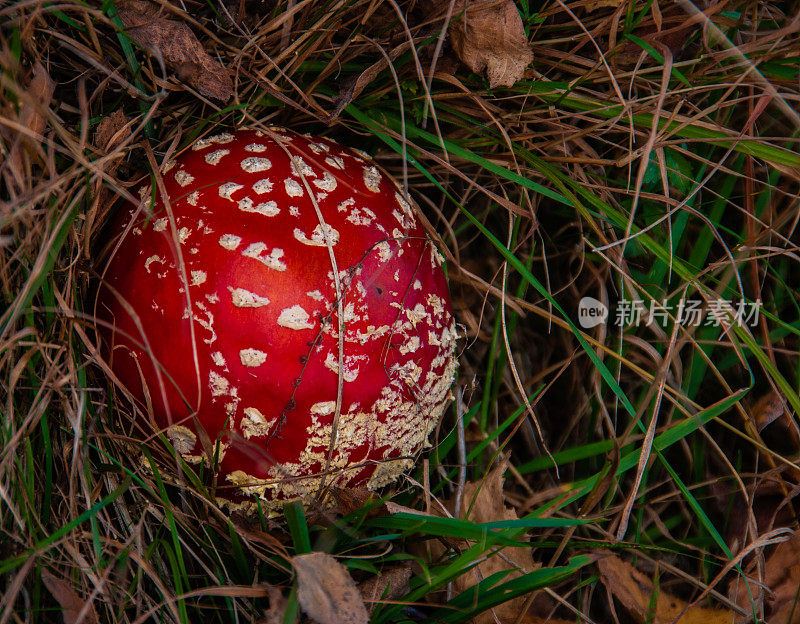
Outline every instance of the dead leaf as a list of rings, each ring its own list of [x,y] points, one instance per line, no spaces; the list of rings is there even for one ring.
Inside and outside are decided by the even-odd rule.
[[[103,152],[107,154],[111,153],[131,135],[131,130],[128,119],[121,110],[117,110],[113,113],[105,117],[98,125],[93,138],[94,145]],[[104,179],[98,177],[94,187],[94,201],[86,216],[83,227],[83,253],[87,260],[91,258],[93,238],[91,234],[100,211],[106,212],[111,210],[114,203],[110,189],[106,187]],[[125,154],[121,153],[113,158],[105,160],[103,167],[108,176],[114,176],[122,163]]]
[[[617,8],[624,3],[627,4],[627,0],[587,0],[580,3],[578,6],[587,12],[592,12],[606,8]]]
[[[306,614],[320,624],[367,624],[369,617],[362,598],[355,584],[345,567],[330,555],[320,552],[294,556],[293,563],[298,579],[297,597],[301,607]]]
[[[694,606],[689,607],[687,602],[659,589],[655,608],[651,611],[651,599],[655,589],[652,580],[618,557],[610,554],[599,559],[597,563],[602,581],[610,593],[620,602],[636,621],[657,624],[730,624],[735,621],[734,615],[728,610]]]
[[[160,6],[146,0],[123,0],[117,3],[118,13],[130,37],[153,54],[162,58],[168,68],[180,78],[195,87],[201,94],[226,102],[231,98],[233,91],[232,79],[227,69],[209,55],[188,26],[182,22],[169,18]]]
[[[796,453],[800,445],[800,429],[790,412],[786,410],[786,402],[783,396],[777,392],[771,390],[759,398],[749,410],[750,416],[746,424],[747,428],[754,427],[757,433],[761,435],[766,446],[782,453]]]
[[[330,492],[336,504],[336,511],[343,515],[347,515],[361,509],[374,499],[374,493],[365,487],[359,488],[346,488],[330,487]]]
[[[20,115],[20,120],[35,136],[43,133],[46,126],[46,121],[41,111],[49,106],[54,91],[55,85],[45,67],[38,60],[33,67],[33,74],[27,91],[33,101],[23,105]]]
[[[387,512],[392,515],[402,513],[415,514],[418,515],[429,516],[433,515],[422,511],[395,503],[391,501],[387,501],[383,504]]]
[[[267,584],[266,588],[268,593],[270,607],[265,613],[265,617],[258,620],[257,624],[283,624],[287,603],[286,599],[278,588]]]
[[[74,590],[71,584],[64,580],[55,576],[45,569],[42,569],[41,577],[44,584],[61,607],[64,624],[71,624],[78,622],[78,618],[86,603]],[[92,604],[88,606],[85,616],[80,621],[85,624],[92,624],[99,623],[98,616]]]
[[[362,32],[370,38],[378,40],[382,39],[394,42],[405,38],[404,22],[411,16],[413,12],[406,10],[404,19],[399,18],[397,13],[390,3],[384,2],[372,2],[367,5],[352,4],[352,9],[361,24]]]
[[[527,613],[518,623],[519,624],[575,624],[576,619],[568,620],[546,616],[531,615]],[[517,624],[515,620],[514,624]]]
[[[38,61],[34,64],[30,82],[20,98],[19,110],[16,121],[23,127],[27,128],[29,132],[13,132],[13,141],[5,164],[19,189],[24,189],[31,179],[30,170],[31,159],[41,162],[38,136],[42,135],[46,127],[46,120],[42,112],[49,107],[53,94],[55,85],[45,67]],[[12,111],[7,111],[6,115],[10,115]]]
[[[409,42],[404,42],[390,51],[386,57],[381,56],[379,60],[366,68],[358,75],[344,82],[335,100],[336,106],[330,117],[329,123],[338,118],[341,113],[353,100],[357,98],[364,89],[368,85],[388,66],[390,61],[394,61],[398,56],[406,51],[410,46]]]
[[[374,610],[377,602],[397,600],[409,592],[409,583],[412,573],[411,567],[394,567],[383,571],[377,576],[371,578],[360,584],[358,588],[365,602],[370,604],[369,611]]]
[[[513,0],[458,0],[452,14],[461,16],[453,22],[449,30],[452,45],[458,57],[475,73],[482,73],[485,69],[491,88],[499,85],[511,87],[523,77],[524,71],[533,59],[533,54],[528,43],[521,18]]]
[[[791,539],[776,545],[766,560],[764,585],[769,589],[764,594],[765,619],[768,624],[800,624],[800,599],[797,592],[800,587],[800,535],[796,535]],[[750,613],[752,612],[750,593],[757,599],[759,592],[759,585],[754,582],[749,584],[749,591],[746,583],[738,577],[733,579],[729,593],[733,601]]]
[[[222,0],[223,9],[222,13],[226,20],[230,25],[235,26],[241,23],[248,13],[245,6],[247,0]]]
[[[784,403],[780,395],[773,390],[760,398],[755,404],[751,410],[752,417],[755,423],[757,431],[760,432],[768,425],[780,418],[784,416]]]
[[[700,28],[697,22],[687,18],[685,13],[677,3],[662,6],[660,10],[654,11],[653,21],[646,21],[632,33],[660,52],[665,48],[669,49],[675,60],[680,60],[692,45],[692,34]],[[621,68],[631,68],[639,62],[640,56],[646,53],[641,46],[631,40],[622,45],[618,52],[613,58],[614,62]]]
[[[130,127],[126,127],[129,120],[121,110],[116,110],[115,112],[107,116],[99,123],[94,136],[94,145],[105,152],[109,152],[117,145],[123,142],[131,133]]]
[[[518,519],[516,512],[505,506],[503,488],[503,475],[507,467],[507,461],[501,461],[482,481],[465,483],[460,508],[455,514],[455,500],[450,500],[449,505],[452,512],[460,518],[479,523]],[[461,593],[495,573],[512,570],[501,582],[506,582],[540,567],[532,558],[531,550],[527,548],[503,548],[499,553],[489,557],[466,573],[457,578],[453,583],[454,595]],[[496,622],[495,616],[501,621],[513,621],[525,607],[529,596],[521,596],[498,606],[474,618],[475,624],[492,624]],[[432,550],[437,550],[437,546],[431,545]]]

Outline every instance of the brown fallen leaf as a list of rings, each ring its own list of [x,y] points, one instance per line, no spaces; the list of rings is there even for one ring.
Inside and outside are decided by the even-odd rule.
[[[121,110],[117,110],[101,120],[95,132],[94,139],[94,144],[101,150],[107,153],[111,151],[115,146],[123,142],[131,133],[130,127],[126,127],[129,120]]]
[[[791,539],[776,545],[766,560],[764,584],[769,590],[764,592],[764,612],[766,624],[800,624],[800,555],[800,535],[796,535]],[[732,580],[729,592],[731,599],[749,613],[752,613],[751,598],[758,600],[759,586],[756,582],[749,583],[749,591],[746,583],[738,576]]]
[[[677,2],[663,7],[663,12],[654,10],[654,20],[645,22],[632,33],[663,54],[664,47],[669,50],[675,60],[680,60],[693,47],[692,34],[701,27],[695,20],[687,19],[686,14]],[[632,41],[623,44],[612,60],[622,69],[631,68],[637,64],[641,55],[646,54],[642,47]],[[656,6],[655,2],[651,8]]]
[[[626,0],[586,0],[579,3],[576,8],[580,8],[587,12],[591,12],[606,8],[617,8],[624,3],[626,3]]]
[[[153,54],[162,58],[168,68],[180,78],[195,87],[201,94],[225,102],[231,98],[233,91],[233,83],[228,70],[206,52],[190,28],[184,23],[169,17],[162,7],[147,0],[122,0],[117,3],[117,10],[129,36],[135,41]]]
[[[330,493],[334,500],[336,505],[336,511],[343,515],[347,515],[362,508],[372,500],[374,499],[374,493],[365,487],[361,488],[346,488],[330,487]]]
[[[98,125],[93,138],[94,145],[101,151],[110,154],[132,134],[128,119],[120,109],[102,119]],[[112,193],[106,186],[103,179],[99,178],[96,181],[93,194],[95,198],[90,210],[87,212],[83,227],[83,252],[87,261],[91,256],[92,238],[91,234],[99,213],[102,220],[105,212],[110,211],[113,204]],[[125,154],[121,153],[110,160],[104,160],[104,170],[110,176],[114,176],[122,163]]]
[[[527,614],[520,621],[514,621],[514,624],[575,624],[576,620],[574,619],[570,620],[566,620],[559,618]]]
[[[601,580],[608,590],[625,608],[636,621],[644,623],[661,624],[732,624],[736,617],[729,610],[695,606],[689,607],[688,603],[659,589],[655,607],[651,610],[651,601],[655,588],[651,579],[614,555],[609,555],[600,558],[597,562],[600,573]]]
[[[247,0],[222,0],[223,14],[227,22],[234,26],[241,23],[248,13],[245,6]]]
[[[298,583],[297,595],[300,606],[307,615],[320,624],[367,624],[369,617],[362,598],[354,582],[345,567],[330,555],[319,551],[294,557],[292,561],[297,575]]]
[[[44,162],[40,156],[39,142],[36,137],[42,135],[46,127],[46,120],[43,113],[49,106],[54,92],[55,85],[45,67],[38,61],[34,64],[30,80],[24,94],[21,93],[19,111],[15,121],[30,132],[15,132],[11,135],[13,140],[3,169],[8,169],[18,189],[24,189],[31,179],[31,160]],[[9,110],[5,113],[9,116],[13,113]]]
[[[392,515],[402,513],[415,514],[417,515],[429,516],[433,515],[422,511],[395,503],[391,501],[386,501],[384,505],[386,512]]]
[[[784,407],[784,401],[780,395],[775,391],[771,391],[759,398],[750,411],[756,427],[757,431],[761,432],[765,427],[786,415]]]
[[[455,513],[455,500],[448,501],[451,511],[460,518],[479,523],[518,519],[516,512],[512,509],[505,506],[503,488],[503,475],[507,467],[507,461],[502,461],[490,471],[483,481],[465,483],[459,510]],[[489,557],[453,582],[454,595],[461,593],[495,573],[512,570],[500,582],[506,582],[540,567],[532,558],[531,550],[527,548],[503,548],[500,552]],[[514,621],[524,608],[529,597],[521,596],[500,605],[474,618],[475,624],[492,624],[496,622],[495,616],[501,621]],[[432,544],[431,548],[435,556],[439,556],[444,548]]]
[[[777,528],[790,526],[795,522],[796,514],[793,501],[800,493],[793,480],[793,469],[784,465],[757,477],[748,488],[748,501],[742,494],[738,487],[732,487],[723,483],[715,483],[709,486],[719,511],[728,515],[727,530],[725,536],[726,542],[733,553],[737,553],[754,539]]]
[[[749,416],[745,424],[747,431],[752,435],[760,435],[763,442],[767,447],[783,454],[792,454],[797,452],[800,447],[800,428],[791,413],[786,409],[787,401],[779,392],[772,390],[758,398],[749,410]]]
[[[358,588],[365,602],[369,604],[369,612],[373,611],[377,603],[396,600],[405,595],[409,592],[409,583],[412,573],[411,567],[399,566],[382,571],[378,576],[372,577],[360,584]]]
[[[55,576],[45,569],[42,569],[41,577],[44,584],[52,595],[62,608],[62,615],[64,624],[71,624],[78,622],[78,618],[84,608],[86,603],[74,590],[71,584],[64,580]],[[84,617],[80,621],[85,624],[94,624],[99,623],[99,619],[93,605],[89,604]]]
[[[450,27],[449,32],[451,43],[458,57],[475,73],[486,71],[490,86],[512,86],[523,77],[524,71],[533,59],[533,54],[528,43],[521,18],[513,0],[457,0],[452,14],[459,16]],[[450,0],[443,1],[446,8]]]
[[[387,57],[381,56],[378,61],[367,67],[359,74],[344,82],[335,100],[336,106],[330,117],[329,123],[338,118],[341,113],[353,100],[357,98],[364,89],[393,61],[411,46],[408,42],[404,42],[388,52]]]
[[[258,620],[256,624],[283,624],[287,603],[286,599],[278,588],[274,586],[269,585],[266,587],[269,598],[269,609],[265,612],[264,617]]]

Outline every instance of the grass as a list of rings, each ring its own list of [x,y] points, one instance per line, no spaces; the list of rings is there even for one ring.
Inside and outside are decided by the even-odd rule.
[[[673,593],[690,599],[715,580],[715,593],[703,603],[736,611],[725,591],[750,560],[717,578],[734,556],[772,527],[797,525],[792,498],[798,477],[797,416],[800,411],[798,223],[800,55],[786,4],[742,1],[691,21],[683,5],[646,0],[592,8],[587,2],[517,3],[536,59],[515,86],[490,89],[484,77],[471,73],[445,44],[431,81],[427,73],[443,23],[419,3],[306,2],[255,7],[233,24],[216,2],[171,3],[213,56],[237,73],[235,98],[221,107],[179,80],[125,34],[114,2],[32,1],[0,4],[0,62],[2,66],[0,266],[4,303],[0,319],[0,441],[0,621],[56,621],[62,607],[42,579],[53,574],[104,621],[251,621],[265,616],[272,586],[288,601],[283,622],[293,622],[300,609],[291,557],[316,550],[334,554],[360,583],[396,567],[412,567],[413,577],[405,594],[379,602],[371,622],[466,622],[517,596],[535,596],[529,618],[553,615],[566,621],[610,622],[612,606],[592,562],[603,551],[619,552]],[[461,335],[456,402],[445,415],[433,449],[384,499],[427,512],[463,491],[464,480],[481,481],[503,456],[509,461],[502,501],[519,519],[492,522],[388,512],[383,500],[364,501],[337,514],[288,504],[282,519],[229,517],[210,502],[206,476],[183,464],[179,478],[170,442],[142,430],[97,352],[90,299],[96,274],[95,256],[115,202],[129,196],[136,182],[210,126],[245,126],[255,119],[324,135],[366,150],[407,186],[440,238]],[[761,303],[755,324],[688,326],[667,313],[659,322],[620,327],[613,322],[621,299],[675,308],[680,301]],[[453,587],[487,557],[502,559],[506,549],[528,549],[539,567],[512,574],[511,564],[457,594]],[[101,121],[119,109],[131,120],[130,135],[107,152],[91,140]],[[410,39],[411,43],[350,102],[337,99],[351,79]],[[779,525],[761,524],[759,487],[771,479],[785,504]],[[578,302],[587,295],[608,304],[612,322],[585,330],[578,321]],[[43,63],[54,83],[53,98],[42,106],[29,88],[35,62]],[[753,406],[769,391],[779,395],[786,414],[765,428]],[[771,616],[751,585],[758,619]],[[25,117],[33,110],[42,119],[37,129]],[[134,442],[147,438],[143,463]]]

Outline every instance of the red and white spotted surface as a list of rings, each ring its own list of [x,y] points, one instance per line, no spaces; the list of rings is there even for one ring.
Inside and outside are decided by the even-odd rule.
[[[240,130],[199,140],[177,160],[164,167],[163,181],[169,200],[169,211],[157,192],[151,207],[151,188],[140,189],[141,203],[118,220],[113,233],[118,238],[134,217],[134,222],[109,263],[97,303],[97,316],[115,327],[102,331],[113,370],[135,397],[152,406],[153,416],[188,462],[210,462],[191,414],[219,448],[219,497],[250,507],[255,494],[268,509],[290,499],[312,500],[326,485],[378,488],[392,482],[413,463],[413,456],[425,446],[448,401],[455,370],[455,327],[439,253],[428,239],[398,186],[365,155],[331,142],[275,128],[268,131]],[[337,418],[338,376],[343,380],[341,407]],[[339,307],[331,253],[338,267]],[[344,327],[342,354],[339,349],[340,324]]]

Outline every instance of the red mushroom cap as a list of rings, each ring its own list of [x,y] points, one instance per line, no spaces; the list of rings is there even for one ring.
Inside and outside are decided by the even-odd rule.
[[[187,462],[210,461],[194,423],[199,423],[212,443],[218,440],[220,495],[230,498],[258,495],[269,508],[290,499],[310,500],[326,485],[377,488],[388,484],[412,464],[412,456],[424,446],[448,402],[455,369],[455,327],[439,253],[426,236],[398,186],[365,155],[322,138],[310,138],[277,127],[267,131],[241,130],[200,140],[164,170],[163,181],[168,207],[157,189],[151,207],[151,188],[141,188],[142,202],[114,227],[119,242],[106,270],[96,313],[114,329],[104,331],[112,370],[136,398],[152,406],[152,414]],[[340,377],[342,388],[337,418]]]

